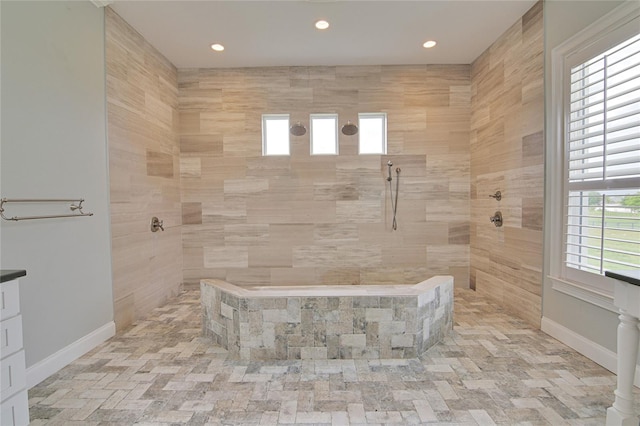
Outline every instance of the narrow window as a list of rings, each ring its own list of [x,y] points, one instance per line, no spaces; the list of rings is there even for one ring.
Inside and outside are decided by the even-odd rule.
[[[361,113],[358,115],[359,119],[359,154],[386,154],[387,146],[387,131],[386,124],[387,118],[386,113]]]
[[[262,119],[263,156],[290,155],[289,128],[289,114],[263,114]]]
[[[311,155],[335,155],[338,153],[337,118],[337,114],[311,114],[310,118],[311,128]]]

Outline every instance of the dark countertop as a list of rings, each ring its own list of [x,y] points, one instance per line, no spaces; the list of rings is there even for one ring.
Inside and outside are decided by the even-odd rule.
[[[0,272],[0,283],[16,279],[27,275],[25,270],[9,270],[1,269]]]
[[[640,271],[605,271],[605,276],[623,281],[633,285],[640,286]]]

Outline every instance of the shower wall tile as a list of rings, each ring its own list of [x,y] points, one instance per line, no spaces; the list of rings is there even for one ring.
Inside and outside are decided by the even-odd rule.
[[[223,147],[223,143],[221,135],[214,134],[210,135],[192,135],[182,131],[180,139],[180,150],[182,154],[187,154],[192,153],[195,155],[204,156],[208,155],[213,156],[218,156],[222,154]],[[183,125],[183,114],[179,117]],[[200,131],[198,126],[196,132]]]
[[[248,247],[246,246],[231,247],[227,246],[218,246],[214,247],[204,247],[204,266],[207,268],[248,268]]]
[[[225,224],[223,229],[225,246],[258,246],[268,244],[269,230],[269,224]]]
[[[448,240],[449,244],[463,244],[468,245],[470,242],[469,221],[459,222],[460,223],[452,222],[448,224]]]
[[[195,225],[202,224],[202,203],[182,203],[182,224],[188,224]]]
[[[196,285],[201,278],[222,278],[239,285],[360,284],[386,284],[394,282],[418,282],[436,273],[455,275],[457,286],[469,286],[470,127],[472,91],[469,66],[401,66],[287,67],[238,69],[190,69],[178,71],[183,235],[185,283]],[[290,137],[291,156],[262,157],[261,122],[262,113],[289,113],[291,124],[299,121],[309,129],[309,113],[339,113],[339,126],[350,120],[356,122],[358,112],[386,112],[388,116],[388,155],[358,155],[358,137],[339,134],[339,154],[335,156],[310,156],[309,135]],[[391,230],[392,215],[387,178],[389,159],[400,169],[397,231]],[[427,246],[456,246],[441,259],[438,252],[429,257]],[[392,182],[395,192],[397,175]]]
[[[114,319],[118,330],[124,329],[178,293],[183,280],[183,258],[181,225],[184,216],[188,223],[198,223],[200,198],[187,205],[181,205],[180,175],[199,178],[199,157],[181,159],[179,154],[178,73],[174,66],[108,6],[105,10],[106,30],[107,96],[109,165],[114,304]],[[188,246],[189,265],[203,264],[202,245],[195,248]],[[189,116],[183,116],[183,130],[199,135],[200,130]],[[165,231],[153,233],[149,230],[152,215],[164,221]]]
[[[201,159],[197,157],[194,158],[184,157],[180,159],[180,176],[183,178],[196,178],[201,176]]]
[[[542,264],[543,172],[544,121],[543,116],[543,1],[535,5],[471,65],[471,132],[470,136],[471,210],[469,237],[471,245],[471,279],[472,287],[536,327],[540,327],[541,313]],[[488,219],[497,209],[503,213],[504,227],[496,228]],[[502,192],[502,201],[497,201],[488,196],[498,190]]]
[[[268,245],[264,246],[249,246],[249,264],[253,267],[265,267],[263,268],[275,267],[284,268],[293,266],[293,248],[286,249],[277,245]]]
[[[173,165],[174,158],[171,154],[167,154],[159,152],[155,152],[147,149],[146,155],[147,171],[147,176],[155,176],[167,178],[173,178],[173,174],[174,164]]]
[[[336,201],[336,218],[339,222],[356,223],[377,223],[381,221],[381,210],[382,200],[364,201],[357,200],[355,201]]]

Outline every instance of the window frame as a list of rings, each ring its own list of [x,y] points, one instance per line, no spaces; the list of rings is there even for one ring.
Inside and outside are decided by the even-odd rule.
[[[286,113],[287,114],[262,114],[262,156],[291,156],[290,124],[290,114]],[[287,153],[269,154],[267,147],[267,122],[271,120],[275,121],[286,120],[287,124],[286,126],[287,130],[286,134],[287,136]]]
[[[334,113],[313,113],[309,115],[310,136],[309,134],[310,142],[310,155],[315,156],[339,155],[339,144],[338,121],[338,114]],[[314,153],[314,119],[326,119],[328,118],[332,118],[334,122],[334,152],[330,153]]]
[[[358,137],[358,155],[386,155],[388,150],[388,140],[387,113],[385,112],[371,112],[367,113],[358,113],[358,124],[359,128]],[[361,131],[360,131],[362,127],[361,122],[362,118],[382,118],[382,152],[362,152],[362,141],[361,137],[362,135]]]
[[[565,140],[567,132],[567,108],[570,103],[570,72],[572,68],[583,63],[632,37],[638,33],[637,29],[640,22],[640,5],[634,2],[627,2],[617,8],[557,47],[552,50],[551,73],[551,93],[555,94],[551,102],[551,112],[548,135],[546,160],[548,165],[547,204],[550,211],[545,236],[549,241],[547,247],[546,260],[552,288],[616,313],[617,309],[613,305],[613,282],[610,278],[591,272],[587,272],[566,266],[565,261],[568,205],[569,181],[568,145]],[[634,192],[634,186],[629,187],[629,179],[607,180],[602,189],[628,189]],[[631,182],[640,188],[640,179],[632,178],[639,182]]]

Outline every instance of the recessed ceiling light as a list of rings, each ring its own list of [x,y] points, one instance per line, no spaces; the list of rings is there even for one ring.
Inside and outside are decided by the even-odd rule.
[[[431,41],[426,41],[423,45],[424,48],[431,48],[435,46],[437,44],[436,41],[430,40]]]
[[[329,25],[328,21],[324,20],[319,20],[315,23],[315,27],[320,30],[328,29]]]
[[[211,45],[211,49],[217,52],[221,52],[224,51],[224,46],[220,44],[216,43]]]

